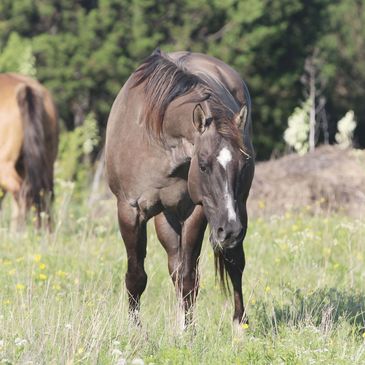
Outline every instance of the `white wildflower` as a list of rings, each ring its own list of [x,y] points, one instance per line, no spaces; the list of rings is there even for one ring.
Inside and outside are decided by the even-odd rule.
[[[351,110],[346,113],[344,117],[339,120],[337,124],[338,131],[335,136],[336,141],[342,148],[346,148],[351,147],[352,143],[353,134],[357,124],[354,113],[352,110]]]
[[[14,340],[15,345],[19,347],[25,346],[27,344],[27,340],[26,339],[22,339],[18,337]]]
[[[305,102],[301,108],[299,107],[295,108],[293,114],[289,116],[288,121],[288,127],[284,133],[284,139],[287,144],[295,150],[298,154],[302,155],[307,152],[309,147],[308,143],[309,125],[309,114],[308,110],[310,105],[309,102]]]
[[[131,363],[133,365],[144,365],[144,361],[140,358],[134,358]]]
[[[118,349],[113,349],[112,352],[112,356],[116,356],[114,357],[120,356],[122,355],[122,351],[121,351]]]
[[[117,360],[117,361],[116,365],[125,365],[127,364],[127,360],[125,358],[121,357]]]

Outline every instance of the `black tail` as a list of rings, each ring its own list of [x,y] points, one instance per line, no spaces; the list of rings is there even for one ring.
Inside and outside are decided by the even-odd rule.
[[[23,170],[24,180],[21,191],[22,197],[26,199],[27,206],[35,205],[37,209],[38,213],[45,208],[43,204],[45,201],[42,197],[53,190],[53,179],[47,155],[45,142],[44,121],[46,114],[44,109],[43,96],[31,86],[25,85],[21,85],[17,93],[17,99],[23,123],[24,135],[24,139],[21,157],[21,165]]]

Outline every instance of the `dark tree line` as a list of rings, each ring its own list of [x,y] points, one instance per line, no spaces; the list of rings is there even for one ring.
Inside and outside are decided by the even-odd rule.
[[[259,158],[268,158],[273,151],[283,149],[282,134],[287,125],[287,119],[294,109],[305,98],[301,81],[306,60],[316,51],[321,61],[320,77],[326,81],[322,93],[325,98],[329,140],[333,141],[337,122],[349,109],[353,109],[359,124],[355,134],[355,144],[365,147],[365,105],[363,101],[365,90],[365,0],[344,0],[340,1],[322,0],[178,0],[173,2],[165,0],[156,1],[148,0],[0,0],[0,51],[6,44],[11,32],[16,32],[22,37],[31,40],[37,68],[37,77],[52,90],[66,128],[71,129],[83,122],[86,115],[92,110],[97,117],[101,133],[103,133],[109,110],[116,94],[135,67],[159,45],[165,51],[188,50],[208,53],[223,60],[235,68],[248,83],[253,98],[255,143]]]

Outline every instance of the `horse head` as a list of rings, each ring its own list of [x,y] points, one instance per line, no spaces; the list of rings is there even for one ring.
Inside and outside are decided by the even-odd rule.
[[[228,249],[234,247],[243,240],[247,229],[247,222],[246,203],[253,176],[254,167],[251,143],[244,143],[249,137],[250,120],[247,105],[243,106],[240,111],[231,115],[231,120],[219,121],[211,111],[208,103],[196,105],[193,112],[193,123],[197,132],[194,145],[194,152],[191,161],[188,179],[188,186],[190,195],[194,203],[202,205],[211,229],[210,239],[214,249]],[[226,113],[220,113],[220,117]]]

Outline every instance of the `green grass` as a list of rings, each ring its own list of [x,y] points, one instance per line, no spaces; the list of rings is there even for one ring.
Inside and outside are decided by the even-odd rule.
[[[225,298],[215,280],[212,249],[205,239],[201,260],[201,288],[196,308],[194,329],[180,334],[177,324],[177,308],[173,286],[168,275],[166,256],[150,226],[146,268],[149,278],[147,288],[142,298],[142,330],[128,323],[126,294],[123,280],[126,267],[125,251],[117,227],[114,204],[102,203],[91,211],[71,198],[71,188],[66,186],[58,192],[56,204],[56,228],[51,235],[36,232],[31,225],[22,233],[13,234],[9,230],[9,202],[5,200],[0,219],[0,364],[123,364],[123,358],[130,364],[137,358],[143,359],[144,363],[165,364],[365,364],[365,267],[365,223],[341,216],[311,217],[303,213],[287,213],[280,217],[251,220],[245,244],[247,263],[244,276],[244,295],[250,320],[249,329],[232,330],[231,319],[233,308],[231,298]]]

